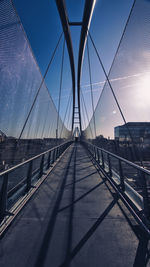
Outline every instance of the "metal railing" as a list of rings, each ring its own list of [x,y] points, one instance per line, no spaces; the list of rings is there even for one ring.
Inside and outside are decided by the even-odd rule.
[[[52,165],[60,156],[72,143],[72,141],[68,141],[50,149],[19,164],[11,168],[0,173],[0,224],[6,216],[11,214],[9,211],[20,198],[21,197],[27,194],[28,194],[32,187],[35,187],[36,181],[37,183],[39,179],[41,179],[43,175],[47,175],[46,174]]]
[[[150,236],[150,230],[149,232],[150,226],[150,171],[143,168],[123,158],[103,149],[96,146],[88,142],[81,142],[86,148],[92,156],[97,164],[104,175],[109,181],[124,203],[132,213],[136,220],[143,226],[146,231]]]

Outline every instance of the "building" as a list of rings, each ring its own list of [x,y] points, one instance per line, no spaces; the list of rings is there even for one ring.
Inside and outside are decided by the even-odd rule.
[[[7,137],[5,133],[0,130],[0,142],[1,142],[5,141]]]
[[[114,132],[115,140],[124,141],[131,141],[131,139],[130,132],[133,138],[136,142],[143,142],[144,140],[145,139],[150,140],[150,122],[129,122],[123,125],[118,126],[114,128]]]

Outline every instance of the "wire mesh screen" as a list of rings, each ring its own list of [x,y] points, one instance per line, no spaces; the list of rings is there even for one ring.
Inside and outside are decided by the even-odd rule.
[[[100,97],[94,113],[87,128],[83,132],[83,136],[97,145],[120,155],[131,160],[138,162],[143,161],[146,167],[149,167],[150,153],[150,105],[149,101],[150,93],[150,21],[150,1],[144,0],[139,0],[132,2],[133,5],[126,17],[126,22],[122,28],[122,32],[123,34],[119,46],[112,65],[110,70],[108,73],[108,57],[104,47],[103,41],[98,42],[98,37],[92,33],[93,29],[91,24],[91,33],[94,37],[96,47],[105,69],[108,74],[108,80],[104,83],[104,87],[101,91]],[[105,45],[110,49],[113,44],[113,33],[111,33],[112,43]],[[94,133],[94,120],[95,118],[96,130],[96,137]],[[95,65],[102,70],[102,66],[99,61],[99,65]],[[110,13],[112,2],[110,1],[109,11]],[[89,37],[90,43],[90,47],[94,47]],[[103,27],[107,24],[105,19]],[[92,66],[92,70],[94,70],[94,63]],[[97,32],[97,35],[101,34],[101,32]],[[88,101],[86,101],[86,105],[88,105]],[[117,27],[118,22],[115,22]],[[113,15],[108,14],[112,17]]]
[[[4,0],[0,2],[0,95],[0,108],[1,112],[0,121],[0,170],[10,167],[15,164],[32,156],[59,144],[71,136],[71,131],[69,131],[63,123],[60,117],[59,118],[58,128],[56,123],[59,116],[45,83],[43,83],[36,99],[36,96],[42,80],[42,76],[31,49],[19,18],[11,0]],[[35,97],[36,101],[31,110]],[[28,114],[29,116],[27,121]]]

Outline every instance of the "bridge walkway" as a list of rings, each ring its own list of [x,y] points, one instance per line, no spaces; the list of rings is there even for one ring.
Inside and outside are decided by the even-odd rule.
[[[138,239],[131,229],[125,217],[117,203],[119,203],[116,196],[106,181],[102,179],[85,150],[79,143],[72,145],[56,165],[51,173],[19,214],[3,237],[0,242],[0,266],[15,267],[17,266],[22,267],[49,267],[67,266],[76,267],[101,267],[120,267],[133,266],[138,245]],[[109,186],[111,193],[107,188]]]

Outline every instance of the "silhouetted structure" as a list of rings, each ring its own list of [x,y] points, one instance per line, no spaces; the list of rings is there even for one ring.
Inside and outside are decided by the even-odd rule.
[[[114,135],[116,140],[123,141],[131,141],[131,137],[129,133],[129,130],[132,136],[136,141],[141,142],[143,139],[148,138],[150,137],[150,122],[129,122],[123,125],[118,126],[114,128]],[[150,144],[150,139],[149,142]]]

